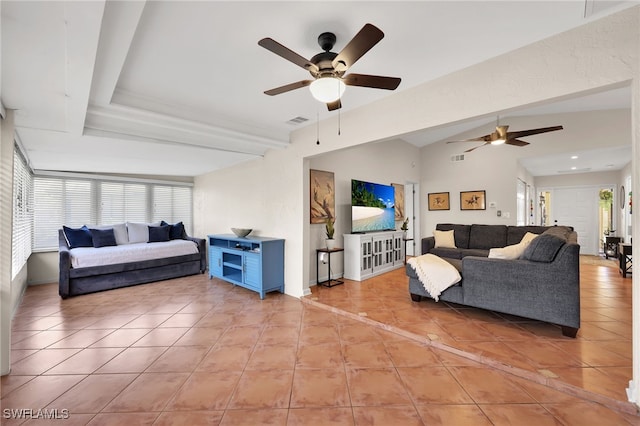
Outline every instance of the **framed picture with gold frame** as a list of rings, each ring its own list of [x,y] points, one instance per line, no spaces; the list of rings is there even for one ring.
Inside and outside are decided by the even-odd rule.
[[[460,192],[460,210],[486,210],[486,191],[482,190],[476,191],[470,191]]]
[[[430,211],[437,210],[450,210],[450,203],[449,192],[441,192],[437,193],[428,193],[428,208]]]

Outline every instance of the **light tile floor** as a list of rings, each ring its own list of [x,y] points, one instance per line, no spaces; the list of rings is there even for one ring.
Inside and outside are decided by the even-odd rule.
[[[51,422],[68,425],[206,425],[504,425],[555,424],[567,425],[640,424],[630,404],[624,402],[624,390],[631,375],[631,280],[619,278],[614,268],[586,265],[582,268],[583,326],[576,340],[562,337],[557,327],[479,310],[425,301],[416,304],[409,299],[405,274],[400,270],[361,283],[350,281],[334,288],[314,288],[312,295],[301,300],[271,292],[262,302],[256,293],[201,275],[60,300],[55,284],[29,287],[12,324],[12,374],[1,378],[2,425],[50,423],[42,419],[24,418],[56,414],[68,420]]]

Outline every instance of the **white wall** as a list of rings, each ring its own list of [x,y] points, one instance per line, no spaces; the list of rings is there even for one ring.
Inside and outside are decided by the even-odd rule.
[[[16,305],[15,299],[24,287],[23,275],[18,275],[16,280],[12,281],[12,231],[13,215],[12,211],[13,203],[13,163],[14,141],[14,128],[13,111],[6,111],[6,117],[0,120],[0,197],[3,201],[0,205],[0,220],[3,224],[3,233],[0,239],[0,375],[8,374],[10,369],[11,323],[12,315]]]
[[[402,184],[419,182],[420,175],[419,148],[400,140],[394,140],[385,142],[367,144],[332,152],[309,159],[309,167],[313,169],[334,172],[335,185],[336,217],[336,229],[335,238],[338,247],[343,247],[343,234],[351,232],[351,179],[355,179],[388,185],[392,183]],[[308,261],[310,265],[309,283],[316,283],[316,249],[325,246],[324,224],[310,224],[310,249],[308,255]],[[344,270],[343,257],[335,254],[332,258],[332,278],[343,275]],[[319,270],[320,280],[326,280],[326,267]],[[395,229],[399,229],[401,223],[397,222]]]
[[[195,179],[196,203],[194,211],[196,230],[201,234],[227,230],[231,226],[243,225],[257,227],[259,231],[286,239],[285,282],[287,294],[303,296],[309,272],[309,253],[312,248],[308,218],[308,180],[309,158],[323,153],[364,143],[395,138],[401,134],[547,101],[624,85],[632,83],[632,154],[637,157],[640,144],[640,6],[629,9],[413,88],[399,91],[377,102],[342,114],[342,136],[327,134],[320,145],[316,145],[316,125],[307,126],[291,133],[291,146],[247,165],[212,173]],[[635,402],[640,392],[640,327],[636,327],[640,319],[640,279],[633,275],[634,301],[634,381],[630,387],[630,399]],[[640,187],[640,171],[633,167],[633,187]],[[502,195],[502,190],[490,190],[489,199]],[[640,223],[637,215],[633,215],[635,235]],[[504,201],[505,210],[515,211],[515,205]],[[320,124],[337,128],[333,118]],[[514,195],[515,189],[504,188],[505,193]],[[473,188],[481,189],[482,181],[477,181]],[[507,195],[506,200],[516,197]]]
[[[454,155],[460,154],[461,150],[458,144],[449,144],[442,142],[426,146],[422,151],[422,173],[420,198],[422,207],[421,218],[422,227],[421,232],[422,237],[430,236],[438,223],[451,223],[470,224],[474,223],[516,225],[516,182],[518,165],[513,150],[518,149],[510,146],[492,147],[487,146],[465,154],[464,161],[453,162],[449,159]],[[486,210],[460,210],[460,192],[486,190]],[[428,193],[449,192],[450,200],[450,210],[428,211]],[[496,202],[496,208],[489,208],[489,202]],[[501,217],[496,216],[498,209],[502,212]]]
[[[633,190],[627,183],[627,178],[632,177],[632,163],[630,162],[619,172],[618,188],[625,186],[625,208],[621,209],[619,204],[620,200],[616,203],[618,208],[618,220],[620,232],[617,234],[623,237],[625,242],[630,242],[630,236],[627,232],[633,218],[625,219],[625,216],[627,216],[629,200],[629,192]],[[621,226],[625,228],[621,230]]]
[[[286,238],[285,282],[287,294],[299,296],[305,293],[309,272],[310,261],[308,255],[318,241],[312,241],[308,216],[308,179],[309,159],[321,154],[374,141],[392,139],[401,134],[435,126],[581,93],[628,84],[633,79],[639,77],[635,64],[638,53],[639,6],[605,18],[408,90],[399,91],[378,102],[343,113],[341,117],[341,137],[331,131],[324,134],[320,145],[316,145],[316,124],[295,130],[291,135],[291,145],[285,150],[271,152],[263,159],[196,178],[194,192],[195,203],[194,220],[197,234],[228,231],[231,226],[247,226],[256,228],[260,234]],[[489,201],[496,201],[501,209],[515,214],[515,177],[517,168],[514,163],[496,172],[510,177],[504,186],[487,188]],[[472,187],[461,185],[451,190],[454,209],[458,190],[483,189],[484,180],[476,178]],[[421,198],[433,187],[443,191],[442,185],[422,177]],[[488,164],[471,159],[467,166],[486,174]],[[336,128],[337,115],[320,123],[321,128]],[[485,223],[494,223],[499,220],[488,210],[482,218]],[[423,174],[425,162],[429,161],[422,155]],[[422,234],[432,225],[423,225]],[[437,217],[431,224],[441,220]]]
[[[52,251],[32,253],[28,260],[28,270],[27,281],[29,285],[45,284],[50,283],[57,283],[59,278],[59,254],[57,250],[56,251]]]

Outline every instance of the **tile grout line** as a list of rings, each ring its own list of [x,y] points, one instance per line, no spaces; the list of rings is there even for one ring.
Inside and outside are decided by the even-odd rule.
[[[614,410],[628,414],[639,415],[638,411],[632,403],[621,401],[602,395],[597,394],[573,385],[554,379],[548,378],[538,373],[528,371],[515,367],[507,365],[493,359],[461,350],[453,347],[386,324],[324,304],[309,297],[303,297],[299,299],[304,303],[350,318],[399,335],[434,348],[442,350],[480,363],[504,372],[560,391],[579,398],[604,405]]]

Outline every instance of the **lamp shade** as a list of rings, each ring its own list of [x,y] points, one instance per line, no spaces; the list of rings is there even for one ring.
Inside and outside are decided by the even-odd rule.
[[[321,102],[326,103],[333,102],[341,98],[345,90],[346,86],[342,80],[334,77],[321,77],[312,82],[310,86],[310,90],[314,98]]]

